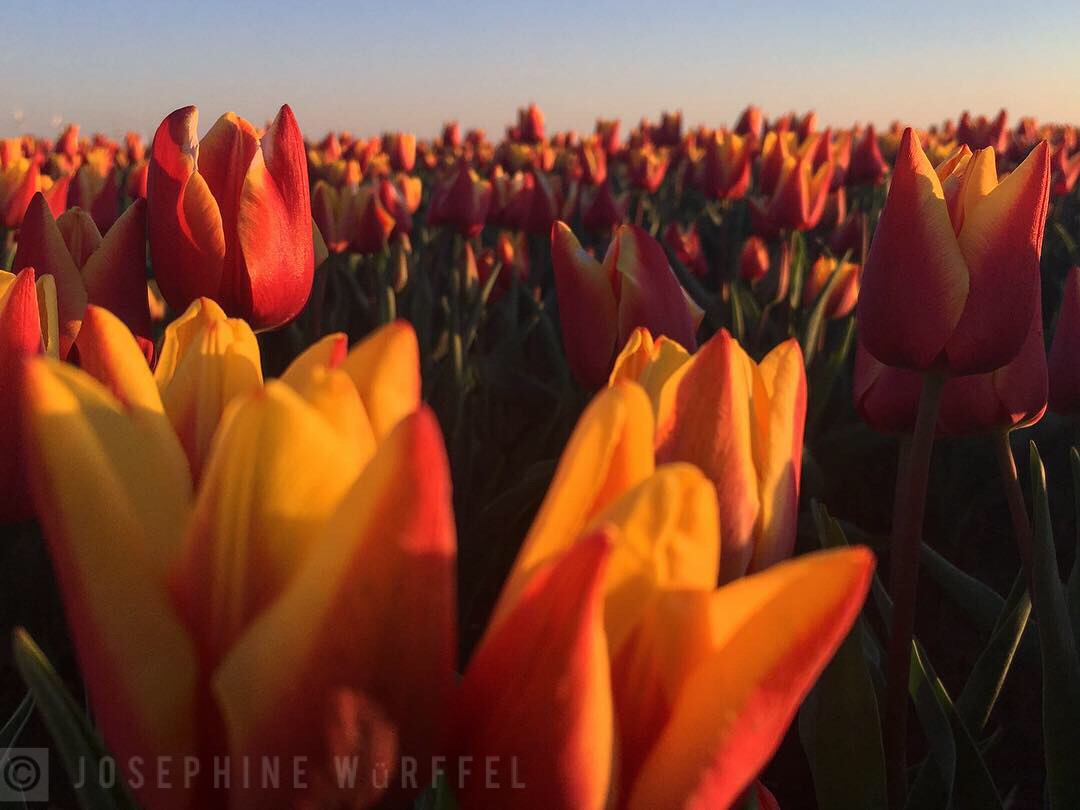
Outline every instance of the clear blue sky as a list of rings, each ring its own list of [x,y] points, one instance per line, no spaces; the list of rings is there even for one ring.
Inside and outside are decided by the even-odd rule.
[[[991,114],[1004,105],[1011,115],[1080,122],[1080,1],[1024,2],[873,3],[818,0],[798,5],[773,2],[567,2],[555,0],[523,6],[510,2],[271,0],[234,2],[14,0],[3,16],[0,68],[0,135],[24,130],[51,135],[58,119],[116,135],[133,128],[148,134],[170,110],[194,102],[202,111],[202,131],[227,108],[260,123],[283,102],[291,103],[305,132],[316,137],[331,127],[367,134],[398,127],[429,136],[449,117],[498,135],[519,105],[534,99],[544,109],[550,128],[591,128],[595,116],[621,117],[626,125],[663,108],[682,108],[689,122],[730,123],[749,100],[773,113],[814,107],[826,123],[902,120],[920,125],[958,114],[964,108]]]

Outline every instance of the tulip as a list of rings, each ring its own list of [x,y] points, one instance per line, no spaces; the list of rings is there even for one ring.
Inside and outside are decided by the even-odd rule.
[[[793,139],[790,135],[780,136],[770,133],[765,142],[763,177],[768,170],[768,182],[762,182],[762,197],[751,199],[751,209],[760,230],[768,231],[782,229],[805,231],[814,228],[822,217],[832,178],[833,166],[831,156],[815,170],[812,169],[815,148],[821,135],[814,135],[794,153],[791,147]],[[767,190],[775,182],[773,190]]]
[[[91,216],[79,208],[70,208],[55,223],[81,276],[89,303],[106,308],[119,317],[152,353],[153,336],[147,291],[146,268],[146,217],[145,200],[136,200],[116,221],[103,238]]]
[[[1051,193],[1054,197],[1068,195],[1075,187],[1080,174],[1080,152],[1070,158],[1065,144],[1061,144],[1054,150],[1051,160]]]
[[[955,375],[982,373],[1001,367],[1016,356],[1028,333],[1037,297],[1039,258],[1048,200],[1049,160],[1047,144],[1040,144],[1016,170],[998,183],[993,150],[960,151],[934,171],[910,129],[904,132],[888,197],[867,256],[858,307],[858,327],[864,347],[883,364],[919,370],[937,368]]]
[[[544,123],[544,115],[538,106],[533,102],[528,107],[519,109],[519,119],[518,128],[520,139],[527,143],[541,143],[545,140]]]
[[[706,144],[703,164],[700,168],[700,182],[704,193],[707,197],[715,199],[737,199],[745,195],[750,183],[751,141],[736,134],[717,132]]]
[[[386,249],[391,235],[395,228],[395,220],[382,204],[378,188],[367,183],[360,188],[350,203],[351,207],[348,229],[351,249],[363,254],[371,254],[378,253]]]
[[[671,222],[665,230],[663,235],[664,241],[680,263],[696,277],[703,278],[708,274],[708,262],[702,247],[699,233],[695,223],[691,223],[684,227],[675,222]]]
[[[67,247],[51,211],[42,195],[38,192],[31,200],[21,224],[19,241],[13,262],[13,269],[17,271],[29,267],[34,267],[38,276],[51,275],[55,282],[59,322],[59,355],[62,359],[67,357],[78,333],[87,302],[87,291],[82,277]]]
[[[195,478],[199,477],[209,454],[212,442],[223,413],[234,398],[262,387],[262,374],[258,343],[249,325],[241,319],[228,317],[215,301],[206,298],[196,300],[184,313],[166,328],[154,374],[165,412],[179,438]]]
[[[854,310],[859,293],[859,279],[860,269],[858,265],[847,261],[841,262],[831,257],[821,256],[811,266],[804,282],[802,303],[804,307],[812,305],[822,293],[835,273],[840,275],[832,290],[825,308],[825,317],[829,319],[842,319]]]
[[[1074,266],[1069,270],[1063,290],[1062,301],[1049,354],[1049,405],[1055,412],[1065,414],[1080,413],[1080,335],[1080,267]]]
[[[463,237],[470,238],[480,233],[483,228],[492,198],[492,185],[489,181],[481,180],[475,172],[470,169],[465,161],[460,161],[453,177],[450,181],[436,188],[431,200],[428,216],[429,225],[445,225],[455,228]]]
[[[464,675],[458,691],[453,736],[455,754],[479,762],[493,755],[501,763],[515,762],[524,790],[507,779],[492,789],[481,779],[459,781],[458,801],[469,808],[633,808],[730,806],[751,784],[776,747],[801,700],[857,616],[873,570],[873,555],[861,548],[812,554],[720,589],[715,588],[715,566],[721,554],[716,499],[709,482],[691,465],[673,464],[651,469],[651,412],[640,387],[623,382],[599,394],[583,414],[561,458],[553,480],[503,590],[493,618]]]
[[[594,188],[583,190],[582,209],[582,225],[586,231],[608,233],[626,220],[627,210],[629,201],[625,195],[621,195],[621,199],[616,199],[608,183],[604,183]]]
[[[760,571],[790,556],[794,546],[806,405],[806,379],[801,350],[794,339],[783,342],[759,363],[755,363],[725,329],[720,331],[693,354],[680,355],[677,351],[655,352],[658,358],[635,376],[645,381],[656,405],[657,419],[655,441],[657,460],[667,462],[679,461],[697,464],[713,482],[719,501],[722,544],[720,582],[728,582],[746,574]],[[625,350],[619,364],[631,362]],[[612,379],[623,375],[618,365]]]
[[[1017,356],[1005,366],[988,373],[950,378],[944,383],[935,430],[938,437],[1007,431],[1027,427],[1038,422],[1046,411],[1048,398],[1048,369],[1043,337],[1041,307],[1036,307],[1030,332]],[[856,408],[861,418],[874,429],[882,432],[909,433],[914,430],[922,385],[920,372],[885,366],[872,357],[861,344],[857,342],[853,386]]]
[[[416,136],[411,133],[397,133],[384,139],[384,146],[390,157],[391,168],[397,172],[411,172],[416,162]]]
[[[107,231],[120,215],[120,193],[118,171],[113,161],[113,156],[111,152],[100,147],[91,151],[86,160],[75,174],[70,188],[68,204],[72,207],[80,207],[89,213],[98,229],[103,232]]]
[[[658,151],[651,147],[639,148],[629,151],[628,160],[629,176],[631,185],[636,189],[644,191],[650,194],[655,194],[663,183],[669,164],[669,157],[666,151]]]
[[[636,327],[645,326],[658,335],[663,334],[692,349],[697,346],[695,336],[702,312],[691,301],[673,273],[661,246],[638,226],[622,225],[616,231],[602,264],[585,252],[568,226],[557,221],[551,230],[551,247],[561,328],[570,368],[579,384],[596,389],[606,383],[617,347],[624,344]]]
[[[871,123],[864,132],[862,138],[852,151],[850,163],[847,170],[846,179],[848,185],[876,185],[883,182],[889,168],[881,154],[874,127]]]
[[[53,276],[43,275],[35,281],[34,268],[27,268],[15,274],[0,270],[0,413],[4,414],[9,429],[0,431],[0,523],[26,519],[33,513],[28,486],[28,473],[25,443],[21,426],[20,378],[22,362],[27,358],[46,353],[56,356],[58,351],[58,329],[56,291]]]
[[[332,416],[363,422],[364,408],[344,373],[304,358],[312,388],[303,395],[282,380],[238,398],[227,411],[200,484],[193,492],[182,447],[173,432],[153,380],[130,333],[108,313],[91,306],[79,343],[91,373],[45,360],[34,360],[25,371],[24,402],[34,473],[33,487],[93,712],[106,744],[123,768],[164,757],[198,757],[200,768],[195,782],[134,781],[136,800],[146,809],[369,806],[380,798],[372,784],[342,790],[333,771],[336,756],[359,756],[361,772],[402,755],[427,759],[443,747],[454,664],[454,534],[448,465],[435,417],[425,407],[415,411],[379,440],[367,462],[348,446]],[[307,778],[275,790],[241,777],[239,762],[304,759]],[[229,756],[234,768],[229,780],[214,779],[216,757]],[[369,386],[379,387],[377,368],[363,370]],[[370,748],[348,746],[361,738]]]
[[[770,263],[768,249],[764,241],[759,236],[751,236],[744,243],[739,255],[739,277],[748,283],[753,284],[765,276],[769,272]]]
[[[754,149],[760,143],[764,127],[764,117],[761,109],[753,105],[749,105],[740,115],[734,130],[736,134],[747,137]]]
[[[232,113],[223,115],[200,142],[196,135],[198,115],[195,106],[177,110],[163,121],[154,138],[148,177],[148,216],[150,251],[156,280],[173,310],[182,311],[199,297],[214,298],[230,316],[245,318],[255,329],[273,329],[294,319],[307,300],[313,280],[314,262],[307,165],[301,133],[290,108],[284,105],[261,141],[250,123]]]
[[[321,234],[329,251],[337,253],[347,249],[349,242],[349,232],[350,224],[347,220],[352,211],[352,198],[356,192],[350,188],[337,189],[323,179],[315,181],[311,201],[313,221]]]

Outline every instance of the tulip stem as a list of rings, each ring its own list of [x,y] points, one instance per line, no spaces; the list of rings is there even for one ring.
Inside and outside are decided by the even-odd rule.
[[[996,457],[1005,487],[1014,536],[1026,575],[1030,581],[1031,569],[1032,527],[1024,499],[1023,490],[1020,484],[1014,457],[1011,448],[1008,431],[999,431],[992,435],[992,440]],[[1031,591],[1031,584],[1029,580],[1029,591]]]
[[[924,374],[917,418],[908,453],[902,454],[898,470],[890,561],[890,592],[893,602],[892,619],[887,654],[887,689],[885,713],[885,750],[890,810],[902,810],[907,793],[906,772],[906,757],[909,673],[918,580],[918,563],[924,517],[929,468],[942,389],[945,381],[944,374],[932,371]]]

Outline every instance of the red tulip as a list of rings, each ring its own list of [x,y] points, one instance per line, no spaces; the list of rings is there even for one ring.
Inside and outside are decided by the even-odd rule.
[[[902,138],[889,194],[869,251],[858,308],[859,333],[866,349],[883,364],[920,370],[936,367],[955,375],[989,372],[1008,363],[1019,351],[1029,331],[1038,298],[1039,258],[1048,200],[1049,154],[1044,142],[1015,171],[998,184],[993,151],[959,152],[934,171],[910,128]]]
[[[483,228],[492,197],[492,185],[489,181],[483,180],[471,169],[465,161],[461,160],[452,179],[435,190],[430,203],[428,217],[430,225],[446,225],[455,228],[463,237],[470,238],[478,234]]]
[[[196,134],[198,112],[194,106],[177,110],[164,120],[155,134],[148,177],[148,216],[150,249],[155,277],[172,309],[183,312],[197,297],[212,297],[230,316],[243,317],[256,329],[272,329],[292,320],[306,303],[313,281],[314,253],[306,155],[300,130],[289,106],[284,105],[261,141],[250,123],[230,112],[222,116],[199,143]]]
[[[686,228],[673,221],[665,230],[663,235],[664,241],[677,258],[691,273],[700,278],[708,274],[708,262],[703,251],[699,234],[695,223],[690,223]]]
[[[849,185],[876,185],[882,183],[888,172],[888,166],[881,154],[874,127],[871,123],[865,131],[862,138],[852,151],[846,179]]]
[[[769,253],[764,240],[757,236],[751,236],[746,240],[740,253],[739,262],[739,276],[745,281],[752,284],[764,277],[768,272],[770,266]]]
[[[695,336],[702,312],[690,300],[672,271],[661,246],[641,228],[633,225],[622,225],[616,231],[602,264],[586,253],[566,223],[556,222],[551,231],[551,247],[560,322],[569,365],[576,379],[585,387],[598,388],[606,382],[618,347],[622,346],[636,327],[643,326],[656,336],[665,335],[692,351],[696,346]]]

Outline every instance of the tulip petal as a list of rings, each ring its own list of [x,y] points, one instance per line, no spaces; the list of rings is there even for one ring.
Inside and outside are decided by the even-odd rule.
[[[159,431],[172,431],[171,424],[165,414],[159,390],[142,349],[129,329],[118,317],[106,309],[90,304],[76,343],[78,350],[80,367],[108,389],[125,408],[138,410],[149,418],[155,413]]]
[[[500,596],[491,624],[495,626],[505,617],[539,567],[565,551],[594,518],[626,492],[650,476],[655,470],[652,445],[653,421],[651,408],[643,389],[633,383],[619,383],[598,393],[582,414],[562,454],[552,482],[520,550]]]
[[[352,380],[361,396],[377,440],[385,438],[404,417],[416,411],[420,405],[421,385],[418,344],[415,331],[407,321],[400,320],[380,328],[353,346],[339,366]]]
[[[790,339],[774,348],[761,362],[758,367],[767,398],[767,408],[757,432],[767,434],[768,440],[755,442],[761,511],[759,534],[748,569],[755,573],[791,556],[794,545],[798,515],[798,502],[807,396],[807,386],[803,354],[796,340]]]
[[[888,197],[872,242],[865,267],[858,307],[858,324],[861,341],[870,354],[886,365],[925,370],[936,363],[960,319],[969,293],[969,273],[951,224],[941,184],[910,128],[901,139]]]
[[[194,649],[165,588],[165,570],[178,548],[190,504],[190,483],[183,454],[171,430],[161,428],[160,421],[135,404],[129,412],[87,373],[44,357],[29,363],[25,377],[26,422],[32,448],[35,497],[60,585],[80,665],[96,717],[110,751],[124,764],[132,757],[180,756],[195,752],[193,711],[196,668]],[[188,808],[189,796],[178,784],[173,790],[159,789],[148,779],[143,790],[135,791],[147,807]]]
[[[617,652],[633,628],[651,597],[662,589],[713,589],[717,579],[720,557],[720,527],[714,486],[697,468],[689,464],[669,464],[658,468],[654,474],[627,492],[594,518],[586,532],[590,533],[604,526],[614,526],[618,531],[618,541],[613,548],[605,573],[605,625],[610,650]]]
[[[40,194],[35,194],[26,210],[20,230],[18,245],[12,267],[16,271],[33,266],[38,277],[48,274],[54,277],[57,290],[60,338],[60,356],[65,359],[75,339],[87,304],[87,294],[82,278],[69,252],[54,218],[44,199]]]
[[[1044,140],[1023,162],[972,209],[967,207],[959,244],[971,276],[970,291],[959,322],[945,348],[949,370],[958,375],[987,372],[1006,364],[1018,353],[1029,332],[1039,284],[1039,262],[1049,196],[1049,148]]]
[[[713,593],[671,592],[659,601],[652,626],[643,624],[637,643],[651,649],[665,679],[659,686],[667,694],[671,713],[635,780],[628,808],[689,807],[727,807],[745,790],[778,746],[800,702],[854,622],[866,596],[874,566],[874,556],[864,547],[813,553],[740,580]]]
[[[609,373],[618,335],[618,310],[611,277],[595,259],[584,251],[567,224],[556,221],[551,229],[551,248],[556,292],[559,308],[559,320],[568,363],[575,378],[584,387],[594,389],[602,386]]]
[[[490,790],[481,776],[463,782],[457,796],[462,806],[473,808],[515,808],[543,810],[599,810],[606,806],[612,769],[613,722],[607,648],[603,627],[603,574],[613,538],[603,531],[582,540],[534,575],[503,623],[489,633],[471,660],[458,693],[455,733],[459,763],[466,756],[479,765],[493,758],[503,778]]]
[[[327,753],[321,719],[326,713],[325,702],[344,689],[362,693],[375,702],[398,731],[402,754],[428,757],[442,748],[456,653],[454,574],[455,546],[448,463],[435,416],[423,407],[403,420],[379,447],[379,452],[349,491],[286,590],[252,625],[225,659],[213,678],[213,688],[223,712],[233,755],[307,755],[315,768],[324,764]],[[255,791],[238,797],[236,807],[253,808],[281,805],[279,792],[268,798]],[[376,764],[362,761],[362,769]]]
[[[153,335],[146,289],[146,217],[145,200],[136,200],[116,221],[106,234],[98,249],[89,256],[81,269],[90,303],[105,307],[118,316],[134,334],[149,339]]]
[[[690,354],[675,341],[662,336],[654,342],[647,328],[640,327],[634,331],[617,358],[609,380],[609,386],[620,380],[636,382],[646,390],[653,404],[654,414],[658,413],[661,392],[667,380],[689,360]]]
[[[174,310],[183,311],[199,296],[216,296],[220,290],[226,244],[221,211],[205,179],[196,169],[196,158],[200,150],[197,135],[198,112],[194,106],[175,110],[162,122],[154,137],[147,173],[147,219],[150,250],[155,276],[164,296]]]
[[[281,376],[282,381],[295,388],[303,384],[305,379],[318,367],[337,368],[346,357],[348,349],[347,336],[340,331],[325,336],[312,344],[293,360]]]
[[[271,381],[267,386],[235,401],[223,417],[206,465],[183,555],[174,569],[173,582],[179,604],[200,643],[206,668],[212,669],[255,618],[278,596],[314,546],[326,521],[361,470],[361,460],[342,443],[328,422],[284,383]]]
[[[720,581],[726,582],[744,574],[752,558],[761,499],[755,462],[755,437],[753,404],[756,372],[750,359],[726,330],[721,330],[700,348],[697,352],[669,381],[662,392],[656,434],[656,457],[659,462],[685,461],[699,466],[715,485],[719,502],[722,543]]]
[[[258,388],[262,382],[258,343],[250,327],[243,320],[227,318],[219,306],[208,299],[197,299],[184,314],[166,328],[159,359],[155,371],[155,378],[160,388],[165,409],[188,455],[193,475],[199,477],[213,437],[225,408],[233,398]]]
[[[618,274],[619,296],[618,320],[620,341],[625,341],[635,327],[644,326],[654,335],[665,335],[691,351],[697,348],[694,314],[690,311],[685,292],[675,275],[660,244],[637,225],[620,225],[605,261],[606,266],[610,260]]]

